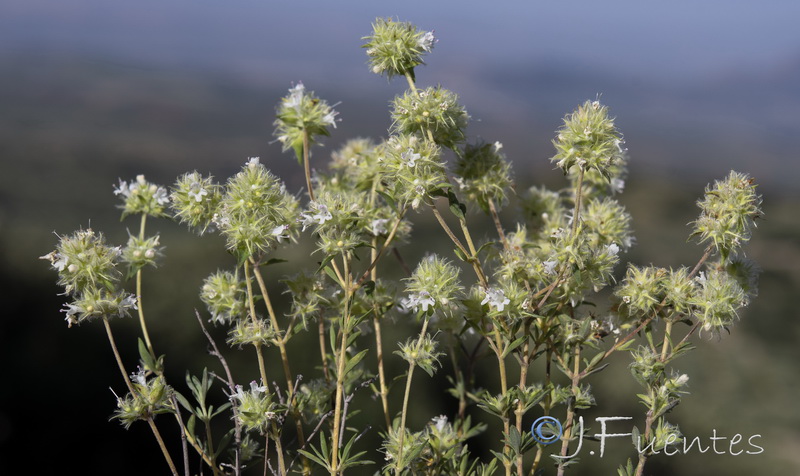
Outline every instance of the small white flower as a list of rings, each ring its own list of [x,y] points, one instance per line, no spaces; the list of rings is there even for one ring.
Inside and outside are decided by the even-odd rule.
[[[374,219],[371,224],[371,231],[374,236],[379,236],[387,233],[386,225],[389,220],[387,219]]]
[[[543,262],[545,274],[550,275],[556,274],[555,273],[555,269],[559,261],[555,260],[550,260],[548,261]]]
[[[276,237],[278,242],[281,243],[286,239],[290,238],[286,232],[290,226],[285,224],[284,225],[280,225],[276,227],[271,231],[271,235]]]
[[[133,380],[140,385],[145,386],[146,386],[147,383],[146,378],[146,371],[142,368],[140,366],[138,372],[135,373],[130,375],[131,380]]]
[[[503,148],[503,144],[501,142],[497,141],[495,141],[493,145],[495,153],[499,153],[502,148]]]
[[[421,154],[416,153],[410,148],[401,154],[401,158],[409,168],[414,168],[416,165],[416,161],[421,158]]]
[[[631,296],[623,296],[623,302],[627,304],[630,304],[631,300]]]
[[[119,185],[114,188],[114,195],[121,195],[127,198],[131,195],[131,189],[126,181],[119,180]]]
[[[431,52],[435,43],[438,41],[434,35],[433,31],[430,31],[423,34],[418,41],[418,47],[427,52]]]
[[[684,374],[682,374],[676,378],[674,382],[676,386],[681,387],[685,385],[688,381],[689,379],[688,375]]]
[[[165,205],[169,203],[170,199],[166,189],[162,187],[158,187],[153,196],[156,200],[159,205]]]
[[[505,295],[503,290],[491,287],[483,291],[487,294],[481,303],[483,305],[488,303],[490,307],[494,307],[498,312],[502,312],[506,305],[510,303],[510,301]]]
[[[121,301],[119,305],[119,309],[120,315],[123,315],[125,311],[132,309],[134,310],[139,309],[137,305],[138,301],[136,295],[130,294]]]
[[[707,280],[707,279],[704,272],[700,271],[698,274],[694,279],[695,279],[695,281],[704,286]]]
[[[198,203],[202,202],[203,198],[208,195],[208,192],[199,181],[195,181],[190,185],[190,189],[188,193],[189,197],[193,198]]]
[[[613,243],[611,244],[606,246],[606,253],[611,256],[616,256],[620,250],[619,246],[617,244]]]
[[[446,424],[448,423],[448,419],[447,416],[443,415],[439,415],[439,416],[433,418],[432,421],[433,422],[436,429],[440,432],[444,429]]]
[[[308,212],[302,214],[300,221],[303,226],[302,231],[304,231],[309,226],[315,224],[323,225],[327,221],[332,219],[332,214],[328,210],[327,206],[323,204],[318,204],[315,202],[311,202],[310,204],[312,208],[316,208],[317,212],[318,213],[312,214]]]
[[[267,390],[265,385],[261,385],[260,387],[256,381],[251,381],[250,384],[250,389],[251,393],[255,394],[262,393],[266,393]]]
[[[337,127],[335,117],[338,113],[332,109],[323,117],[324,118],[322,120],[323,124],[332,126],[335,128]]]
[[[285,102],[286,107],[291,107],[295,109],[299,112],[299,109],[303,102],[305,88],[302,82],[298,82],[296,86],[289,89],[289,95]]]
[[[248,161],[246,164],[249,168],[253,169],[259,166],[260,162],[260,157],[250,157],[249,156]]]
[[[413,293],[409,295],[407,299],[401,300],[401,305],[406,309],[413,309],[416,313],[421,305],[423,312],[427,312],[430,306],[435,306],[435,301],[427,291],[421,291],[418,293]]]
[[[625,183],[624,179],[618,178],[612,178],[610,182],[611,188],[613,193],[620,193],[624,191]]]

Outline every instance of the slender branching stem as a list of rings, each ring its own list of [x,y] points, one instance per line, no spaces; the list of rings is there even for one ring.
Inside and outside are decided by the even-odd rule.
[[[510,246],[508,242],[499,217],[498,211],[493,200],[489,199],[488,203],[490,212],[496,229],[498,233],[498,235],[505,250],[510,250]]]
[[[579,383],[581,378],[580,367],[580,362],[581,350],[580,345],[576,344],[573,357],[573,368],[571,374],[571,397],[569,400],[567,414],[564,427],[564,434],[562,438],[562,445],[560,453],[561,457],[566,457],[568,450],[570,441],[573,437],[575,414],[575,406],[577,397],[579,394]],[[559,462],[557,476],[563,476],[566,468],[564,464],[566,461],[562,459]],[[579,435],[576,437],[580,438],[583,436]]]
[[[127,386],[132,395],[137,395],[138,392],[134,388],[123,363],[110,327],[108,319],[104,316],[103,320],[107,335],[110,344],[120,371]],[[178,476],[178,471],[165,445],[162,437],[152,418],[148,416],[147,421],[158,443],[164,457],[173,475]]]

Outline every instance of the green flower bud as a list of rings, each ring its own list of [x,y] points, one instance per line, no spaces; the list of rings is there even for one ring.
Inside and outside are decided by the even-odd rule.
[[[433,194],[449,186],[445,173],[445,167],[440,155],[440,150],[435,144],[412,135],[402,135],[391,137],[382,149],[381,160],[383,179],[388,185],[387,193],[403,206],[409,204],[415,209],[424,201],[428,201]]]
[[[646,267],[640,268],[630,264],[622,282],[613,293],[622,300],[619,311],[631,317],[647,316],[656,310],[664,297],[664,281],[667,271],[662,268]]]
[[[142,368],[138,373],[131,375],[131,382],[134,389],[134,394],[128,393],[125,398],[117,398],[117,409],[112,418],[120,420],[127,430],[133,422],[139,420],[148,420],[158,414],[175,412],[171,404],[173,389],[167,385],[163,376],[158,376],[148,380],[145,372]]]
[[[299,83],[294,87],[289,89],[289,93],[286,97],[282,98],[277,110],[277,118],[274,124],[276,128],[274,134],[281,143],[283,151],[294,150],[298,161],[302,163],[303,158],[304,134],[308,135],[309,145],[314,145],[317,136],[329,136],[328,127],[336,127],[336,117],[338,113],[326,102],[317,98],[313,92],[307,92],[303,84]]]
[[[58,285],[64,286],[66,294],[80,293],[98,288],[103,288],[109,291],[113,291],[120,276],[119,272],[116,268],[117,260],[122,252],[120,247],[107,247],[103,234],[88,229],[75,231],[72,236],[62,236],[56,250],[40,258],[49,260],[53,269],[57,270],[59,275]]]
[[[494,144],[480,143],[472,145],[466,145],[456,164],[455,173],[459,177],[455,179],[459,185],[459,188],[467,199],[478,204],[484,212],[490,213],[489,201],[493,203],[498,210],[505,202],[507,198],[507,192],[512,186],[511,165],[501,151],[503,145],[496,141]]]
[[[240,423],[246,431],[256,430],[263,434],[265,434],[271,421],[278,419],[280,416],[281,410],[276,403],[272,402],[272,396],[264,385],[259,386],[255,381],[250,383],[250,389],[245,391],[241,385],[236,385],[236,391],[230,398],[236,400],[238,411],[236,415]]]
[[[212,225],[214,215],[217,211],[221,197],[220,186],[214,182],[211,176],[203,178],[197,171],[185,174],[178,178],[173,188],[170,196],[171,202],[171,207],[180,223],[184,223],[198,230],[202,236]]]
[[[79,324],[86,320],[97,318],[125,317],[130,315],[130,311],[137,309],[137,300],[135,295],[124,293],[115,293],[100,289],[88,289],[83,293],[79,294],[73,302],[65,304],[62,310],[66,315],[65,319],[70,327],[74,324]]]
[[[432,32],[418,30],[415,26],[408,22],[397,22],[390,19],[378,18],[372,25],[373,30],[372,35],[361,38],[367,42],[361,46],[366,49],[370,67],[373,73],[381,75],[385,74],[389,79],[397,75],[411,74],[413,79],[413,69],[417,66],[423,64],[422,55],[430,52],[437,41]]]
[[[625,151],[622,146],[622,136],[616,129],[613,119],[608,116],[608,108],[597,101],[587,101],[573,112],[565,117],[563,126],[559,129],[557,137],[553,142],[557,153],[551,160],[566,173],[575,165],[585,171],[594,170],[600,174],[606,181],[610,181],[613,173],[612,166],[619,165],[625,161]]]
[[[544,236],[551,236],[559,230],[567,227],[567,210],[564,206],[563,199],[558,192],[551,191],[543,187],[532,187],[523,195],[521,203],[524,218],[532,234]]]
[[[408,91],[402,96],[394,98],[392,116],[393,122],[392,131],[399,134],[416,134],[426,137],[428,133],[438,145],[451,148],[465,140],[464,130],[467,125],[469,117],[464,108],[459,104],[457,95],[450,91],[439,87],[430,87],[423,90]]]
[[[146,181],[144,175],[138,175],[135,180],[130,183],[120,180],[119,185],[115,187],[114,194],[122,197],[124,203],[121,207],[123,210],[122,217],[132,214],[144,214],[156,217],[166,216],[165,208],[169,201],[169,197],[165,188],[153,184]]]
[[[211,320],[220,323],[231,323],[246,314],[246,285],[244,281],[239,279],[238,274],[231,273],[226,271],[219,271],[206,278],[200,292],[200,298],[206,305],[211,315]]]
[[[236,324],[229,332],[227,343],[232,346],[255,345],[269,345],[275,342],[279,336],[268,322],[257,318],[255,322],[250,318],[236,320]]]
[[[439,357],[445,354],[437,352],[437,343],[431,336],[426,334],[421,341],[416,338],[410,338],[404,343],[398,343],[400,350],[394,352],[412,365],[418,366],[432,377],[439,365]]]
[[[716,250],[725,260],[751,238],[751,229],[755,226],[754,220],[764,214],[760,208],[762,197],[756,193],[756,186],[749,176],[732,171],[724,180],[716,181],[713,187],[707,187],[704,198],[698,202],[701,212],[700,216],[694,223],[694,232],[692,236],[699,236],[700,243],[711,242]]]
[[[595,199],[588,201],[586,208],[581,215],[581,222],[584,228],[584,232],[589,236],[589,243],[593,246],[617,244],[624,250],[628,250],[634,242],[630,227],[631,217],[617,201],[609,198]]]
[[[332,186],[353,187],[359,190],[370,190],[373,186],[374,182],[378,179],[380,170],[376,146],[370,139],[354,139],[347,142],[338,150],[332,153],[331,169],[341,172],[347,180],[341,184],[333,183]]]
[[[411,294],[403,303],[405,308],[417,310],[421,308],[423,312],[432,313],[435,307],[447,306],[455,299],[459,297],[463,289],[460,283],[460,269],[448,261],[435,255],[429,255],[420,262],[410,278],[406,279],[406,290]]]
[[[701,273],[696,279],[700,285],[700,289],[696,293],[692,302],[696,309],[694,314],[702,324],[703,330],[719,331],[728,328],[738,316],[738,310],[749,303],[746,293],[733,277],[723,271],[711,270],[707,273]]]
[[[666,296],[665,305],[671,308],[680,315],[690,314],[692,308],[691,304],[696,288],[696,282],[689,278],[689,270],[683,267],[676,270],[670,270],[668,274],[663,278],[662,285]]]
[[[220,203],[219,211],[215,214],[214,222],[227,240],[228,249],[238,254],[240,258],[263,253],[275,248],[281,243],[292,239],[296,228],[298,203],[296,198],[286,192],[285,187],[259,162],[258,158],[251,158],[241,171],[229,180],[226,186],[226,191]]]
[[[160,235],[156,235],[145,239],[141,239],[135,235],[130,235],[127,245],[122,250],[122,261],[128,264],[130,270],[129,274],[132,275],[147,265],[156,266],[156,258],[160,257],[163,247],[159,246]]]

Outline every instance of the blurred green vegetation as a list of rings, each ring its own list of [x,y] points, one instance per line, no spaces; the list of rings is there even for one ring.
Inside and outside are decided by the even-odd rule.
[[[67,329],[58,311],[62,304],[52,271],[36,258],[55,248],[55,233],[68,233],[81,226],[104,231],[112,243],[123,243],[133,222],[120,223],[111,185],[143,173],[154,183],[171,184],[178,174],[194,169],[225,179],[256,154],[295,190],[303,188],[302,171],[271,142],[273,108],[285,87],[248,87],[220,76],[203,76],[187,71],[161,71],[77,58],[5,58],[6,67],[0,68],[0,284],[4,313],[0,326],[0,347],[6,367],[5,381],[0,388],[0,473],[7,474],[12,460],[26,460],[32,473],[46,474],[67,469],[87,474],[163,472],[162,461],[143,424],[126,433],[116,422],[107,422],[116,402],[107,388],[123,388],[101,327],[93,324]],[[671,415],[686,435],[708,438],[714,428],[722,436],[761,434],[764,453],[754,456],[705,453],[652,458],[647,474],[800,474],[800,411],[797,406],[800,327],[794,301],[800,288],[800,227],[797,191],[763,189],[765,214],[746,253],[762,267],[760,293],[729,336],[695,338],[698,349],[677,363],[680,371],[689,374],[691,395]],[[165,353],[170,381],[183,383],[183,368],[197,374],[206,366],[217,369],[194,317],[194,309],[203,310],[196,293],[208,273],[235,265],[218,236],[197,237],[167,220],[153,221],[148,229],[161,231],[166,257],[158,270],[145,273],[144,300],[157,353]],[[632,149],[631,176],[621,200],[631,213],[638,244],[622,260],[667,267],[694,264],[702,250],[688,241],[689,223],[696,215],[694,204],[706,183],[727,173],[723,159],[715,176],[694,176],[690,168],[679,180],[648,174]],[[615,355],[609,369],[590,379],[599,405],[586,414],[587,424],[596,416],[631,415],[641,427],[644,410],[636,405],[637,386],[629,374],[625,355]],[[390,122],[381,102],[376,106],[354,93],[341,92],[336,98],[349,97],[350,114],[323,148],[315,149],[314,162],[320,167],[331,150],[351,136],[383,136]],[[532,150],[508,150],[509,157],[516,160],[518,192],[535,183],[560,188],[565,182],[548,166],[550,130],[534,131]],[[436,415],[451,413],[456,402],[445,394],[444,378],[417,379],[409,427],[419,427]],[[416,214],[414,235],[423,246],[401,248],[402,257],[412,266],[425,253],[438,252],[449,257],[451,251],[428,215]],[[576,475],[608,474],[632,452],[628,440],[609,440],[604,459],[587,453],[598,445],[588,442]],[[314,264],[308,259],[311,244],[307,238],[280,257],[290,261],[267,269],[273,296],[282,296],[280,276]],[[114,322],[124,359],[134,368],[138,325],[133,318]],[[241,382],[258,374],[247,348],[227,352]],[[386,325],[385,352],[390,354],[396,341],[414,332],[411,322],[396,321]],[[311,336],[290,343],[296,373],[311,375],[316,360],[300,361]],[[368,410],[354,418],[378,422],[378,406],[364,390],[353,405],[366,404]],[[497,443],[498,428],[491,429],[471,446],[477,452]],[[388,357],[388,374],[399,375],[406,367],[398,356]],[[476,214],[471,220],[487,227],[476,235],[490,239],[489,220]],[[374,444],[382,428],[372,427],[364,444]],[[478,374],[492,382],[492,367],[478,367]],[[502,216],[509,229],[514,216],[513,205]],[[163,419],[175,446],[177,429]],[[713,143],[684,143],[685,147],[713,148]],[[759,176],[757,158],[752,159],[753,170],[740,170]],[[400,390],[392,392],[394,408],[399,408]],[[221,344],[225,332],[218,327],[213,333]],[[533,133],[522,129],[505,131],[507,135]]]

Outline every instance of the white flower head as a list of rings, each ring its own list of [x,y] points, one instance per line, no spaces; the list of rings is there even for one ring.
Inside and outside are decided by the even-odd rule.
[[[497,141],[495,141],[493,145],[495,153],[499,153],[502,148],[503,148],[503,144],[501,142]]]
[[[612,178],[610,182],[611,188],[613,193],[620,193],[624,191],[625,183],[624,179],[618,178]]]
[[[494,307],[498,312],[502,312],[506,305],[510,303],[510,301],[505,295],[503,290],[491,287],[485,290],[486,295],[480,305],[483,305],[488,303],[490,307]]]
[[[338,112],[332,109],[322,118],[322,120],[323,124],[327,125],[332,126],[335,128],[337,127],[335,118],[338,114]]]
[[[154,197],[159,205],[165,205],[169,203],[170,199],[167,190],[163,187],[158,187],[154,193]]]
[[[374,236],[379,236],[387,233],[386,223],[390,220],[386,219],[374,219],[371,224],[371,231]]]
[[[132,380],[139,384],[139,385],[146,386],[147,383],[146,378],[146,371],[142,368],[140,366],[138,372],[135,373],[130,375],[131,380]]]
[[[259,166],[260,162],[260,157],[249,157],[247,162],[246,164],[249,168],[253,169]]]
[[[614,243],[611,244],[606,246],[606,253],[611,256],[615,256],[619,253],[620,249],[618,245]]]

